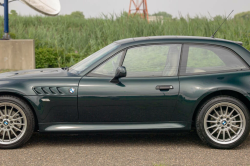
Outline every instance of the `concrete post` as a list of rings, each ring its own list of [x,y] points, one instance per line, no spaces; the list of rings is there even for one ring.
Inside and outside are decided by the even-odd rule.
[[[0,69],[22,70],[31,69],[35,69],[35,45],[34,40],[0,40]]]

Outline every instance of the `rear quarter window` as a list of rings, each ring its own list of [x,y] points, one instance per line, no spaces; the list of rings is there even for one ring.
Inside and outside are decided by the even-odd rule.
[[[246,65],[242,60],[236,53],[229,49],[223,47],[206,45],[185,45],[184,52],[185,50],[184,54],[186,61],[184,67],[185,65],[185,67],[181,69],[181,73],[190,75],[191,74],[197,74],[208,73],[221,72],[232,71],[245,70],[249,68]]]

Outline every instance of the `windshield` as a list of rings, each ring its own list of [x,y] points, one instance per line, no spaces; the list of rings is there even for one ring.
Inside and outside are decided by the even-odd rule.
[[[115,43],[113,43],[105,47],[91,55],[86,58],[78,63],[71,67],[70,70],[72,69],[73,70],[77,71],[79,73],[83,71],[89,67],[93,64],[101,59],[111,52],[117,48],[118,48],[119,45]]]

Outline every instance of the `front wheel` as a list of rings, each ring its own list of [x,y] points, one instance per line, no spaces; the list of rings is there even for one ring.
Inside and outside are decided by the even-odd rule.
[[[26,143],[30,138],[34,130],[35,123],[33,114],[29,106],[22,100],[16,97],[12,96],[0,96],[0,149],[10,149],[19,147]]]
[[[199,136],[203,142],[215,148],[224,149],[229,149],[234,148],[238,146],[248,137],[249,133],[249,114],[248,110],[243,103],[236,99],[231,97],[225,96],[221,96],[212,99],[204,104],[201,108],[196,119],[196,129]]]

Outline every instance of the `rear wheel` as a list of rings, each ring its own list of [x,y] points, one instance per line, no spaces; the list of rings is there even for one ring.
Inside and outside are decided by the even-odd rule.
[[[198,114],[196,121],[196,126],[197,132],[202,141],[207,144],[215,148],[228,149],[236,147],[242,143],[246,139],[249,134],[249,113],[247,109],[243,103],[236,99],[231,97],[225,96],[221,96],[212,99],[204,104],[201,108]]]
[[[35,123],[33,114],[29,106],[22,100],[16,97],[12,96],[0,96],[0,148],[5,149],[16,148],[21,146],[29,140],[34,130]]]

